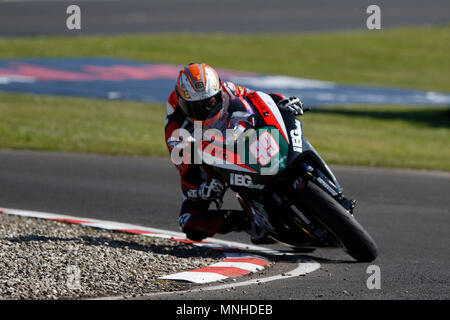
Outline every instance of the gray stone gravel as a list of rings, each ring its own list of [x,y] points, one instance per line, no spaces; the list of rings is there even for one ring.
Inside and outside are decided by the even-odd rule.
[[[112,296],[123,296],[128,297],[153,292],[159,292],[185,289],[187,284],[178,282],[158,280],[160,276],[202,267],[219,261],[223,257],[217,251],[171,240],[92,228],[68,223],[0,214],[0,299],[14,300],[19,299],[73,299]]]

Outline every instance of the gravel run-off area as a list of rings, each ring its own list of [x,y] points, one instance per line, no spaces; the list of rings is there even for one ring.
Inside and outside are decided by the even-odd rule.
[[[77,299],[116,296],[130,297],[147,293],[180,290],[186,288],[186,283],[158,279],[158,277],[174,273],[203,267],[219,261],[223,256],[217,251],[167,239],[105,230],[48,220],[0,214],[0,299],[13,300],[25,299],[30,300]]]

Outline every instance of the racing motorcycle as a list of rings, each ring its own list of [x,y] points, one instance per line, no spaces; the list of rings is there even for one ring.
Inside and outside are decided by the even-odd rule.
[[[205,135],[199,148],[203,162],[213,170],[215,175],[223,180],[231,190],[235,192],[241,206],[253,219],[255,224],[273,239],[294,249],[341,248],[359,262],[371,262],[377,257],[377,246],[373,239],[353,216],[356,201],[346,198],[342,188],[331,170],[303,134],[302,121],[288,111],[280,109],[269,95],[256,91],[243,98],[234,100],[213,124],[209,135]]]

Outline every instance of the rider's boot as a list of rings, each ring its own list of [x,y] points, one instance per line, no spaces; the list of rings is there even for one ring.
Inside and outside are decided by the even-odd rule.
[[[267,232],[259,227],[254,220],[252,212],[247,204],[239,194],[235,194],[238,200],[246,215],[248,223],[245,231],[250,235],[250,239],[252,243],[257,244],[271,244],[277,242],[269,236]]]
[[[247,216],[245,212],[241,210],[215,210],[222,218],[222,225],[218,233],[227,233],[233,231],[244,231],[248,228],[249,222]]]
[[[223,219],[223,223],[219,233],[227,233],[231,231],[245,231],[250,235],[250,239],[252,243],[257,244],[268,244],[276,242],[262,229],[258,227],[254,220],[243,210],[216,210],[222,215]]]
[[[248,228],[245,231],[250,235],[250,239],[253,244],[272,244],[276,242],[273,238],[270,237],[266,231],[262,229],[253,221],[251,221]]]

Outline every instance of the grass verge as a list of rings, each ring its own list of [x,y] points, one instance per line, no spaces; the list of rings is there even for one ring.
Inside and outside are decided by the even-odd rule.
[[[78,98],[13,94],[0,94],[0,148],[40,150],[53,151],[68,151],[88,153],[101,153],[115,155],[154,155],[158,156],[167,155],[163,133],[164,129],[165,107],[157,104],[147,104],[135,102],[126,102]]]

